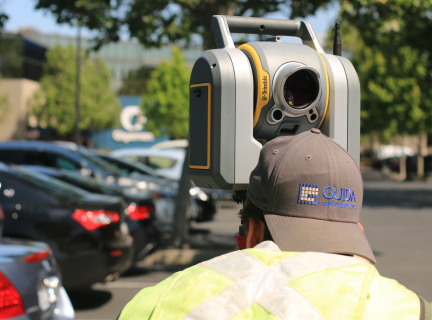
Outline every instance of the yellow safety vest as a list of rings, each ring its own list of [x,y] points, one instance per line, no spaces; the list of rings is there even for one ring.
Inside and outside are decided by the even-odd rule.
[[[430,319],[430,305],[394,280],[381,277],[373,266],[358,258],[333,254],[310,252],[282,252],[272,241],[265,241],[254,248],[225,254],[174,274],[156,286],[143,289],[125,306],[120,315],[119,320],[170,319],[224,320],[233,319],[265,319],[269,320],[282,319],[308,320],[313,319],[369,320],[398,319]]]

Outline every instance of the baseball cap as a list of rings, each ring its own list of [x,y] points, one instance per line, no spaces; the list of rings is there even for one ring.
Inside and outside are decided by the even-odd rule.
[[[274,139],[265,144],[261,151],[258,164],[251,174],[247,197],[256,206],[264,211],[264,217],[274,241],[283,251],[294,251],[299,252],[310,251],[341,254],[358,255],[376,263],[376,259],[366,238],[358,223],[362,206],[363,194],[363,182],[359,168],[351,156],[343,148],[316,129],[293,136],[283,136]]]

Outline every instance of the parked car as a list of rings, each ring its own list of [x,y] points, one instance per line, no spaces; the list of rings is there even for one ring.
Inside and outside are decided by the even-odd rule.
[[[110,185],[106,185],[90,177],[83,176],[74,172],[45,167],[31,166],[31,170],[47,175],[85,190],[91,193],[110,195],[121,197],[127,203],[127,207],[125,220],[128,225],[129,231],[134,240],[134,261],[138,261],[154,250],[159,246],[160,239],[160,235],[155,225],[155,221],[154,217],[155,207],[154,201],[149,192],[146,196],[142,194],[134,195],[125,192],[121,187]]]
[[[55,259],[48,245],[41,242],[27,241],[15,239],[5,238],[1,236],[4,219],[3,211],[0,205],[0,319],[41,320],[73,320],[75,317],[74,310],[67,294],[62,284],[61,276]]]
[[[170,182],[160,179],[153,179],[150,181],[146,178],[133,179],[122,172],[115,167],[100,158],[93,152],[83,147],[79,147],[73,143],[51,143],[35,141],[10,141],[0,143],[0,161],[9,164],[56,168],[80,173],[85,176],[93,177],[107,185],[118,186],[128,193],[137,195],[142,194],[147,195],[149,191],[154,197],[156,209],[155,215],[167,236],[172,228],[177,188]]]
[[[86,287],[96,282],[113,279],[130,267],[133,257],[133,241],[125,221],[125,204],[121,199],[111,196],[96,195],[44,175],[15,166],[9,167],[0,163],[0,182],[1,186],[0,201],[3,207],[5,217],[4,228],[4,235],[13,238],[20,238],[46,242],[51,248],[58,263],[63,279],[63,283],[66,288],[74,289]]]
[[[0,143],[0,162],[7,164],[44,166],[73,171],[78,171],[87,176],[91,176],[103,181],[108,184],[114,184],[116,181],[116,177],[121,176],[121,172],[99,159],[89,156],[79,148],[75,150],[50,143],[35,141],[7,141]]]
[[[165,141],[154,146],[150,149],[146,148],[130,148],[114,150],[110,153],[111,157],[131,162],[138,162],[147,166],[154,170],[158,174],[174,180],[179,181],[182,173],[182,169],[185,157],[185,148],[187,145],[187,140],[175,140],[171,141]],[[201,190],[214,200],[232,200],[232,191],[200,188]]]
[[[213,217],[216,212],[216,207],[215,202],[211,194],[206,192],[200,188],[193,186],[190,191],[190,193],[194,201],[192,202],[191,215],[192,219],[198,222],[208,221],[213,219]],[[118,169],[132,177],[142,175],[144,176],[161,177],[156,171],[149,167],[139,162],[133,162],[125,160],[104,155],[99,155],[102,159],[117,167]],[[193,207],[196,203],[196,208]]]

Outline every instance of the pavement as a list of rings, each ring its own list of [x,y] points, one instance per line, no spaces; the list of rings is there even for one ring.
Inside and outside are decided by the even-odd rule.
[[[432,302],[432,249],[432,183],[418,181],[402,182],[390,180],[379,172],[368,169],[362,169],[365,191],[361,222],[377,259],[377,268],[381,275],[394,279],[427,300]],[[189,247],[181,250],[160,250],[146,258],[114,282],[94,285],[90,291],[70,293],[71,300],[75,308],[77,320],[86,320],[99,319],[114,320],[124,305],[129,301],[143,288],[154,285],[168,277],[172,274],[194,264],[234,250],[237,245],[232,235],[238,230],[239,220],[236,216],[240,208],[235,202],[223,202],[220,207],[214,221],[193,225],[189,240]]]

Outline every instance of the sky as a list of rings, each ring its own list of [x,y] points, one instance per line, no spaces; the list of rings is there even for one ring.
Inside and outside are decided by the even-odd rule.
[[[1,9],[10,16],[5,26],[6,31],[16,31],[24,27],[33,28],[38,30],[43,33],[54,33],[69,36],[76,36],[77,31],[76,27],[65,24],[60,25],[56,24],[54,16],[49,13],[46,13],[40,10],[34,10],[36,0],[3,0]],[[335,20],[337,15],[338,7],[337,5],[331,5],[328,10],[319,10],[315,16],[310,17],[305,20],[312,24],[316,34],[320,38],[325,34],[327,30]],[[96,33],[82,28],[82,37],[93,37]],[[284,18],[281,13],[275,13],[268,17],[279,19],[283,19]],[[123,36],[124,40],[128,36]]]

